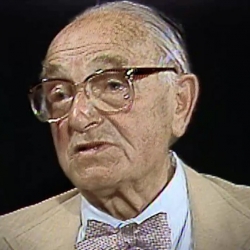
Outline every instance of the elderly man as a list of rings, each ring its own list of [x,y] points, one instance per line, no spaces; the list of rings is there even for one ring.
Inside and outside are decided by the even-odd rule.
[[[142,5],[124,1],[103,4],[85,11],[58,34],[49,47],[43,66],[40,83],[31,90],[30,98],[33,111],[39,120],[50,123],[55,146],[60,165],[65,174],[77,188],[73,190],[35,205],[4,216],[0,218],[0,250],[50,250],[97,249],[198,250],[250,250],[250,188],[242,186],[238,186],[214,177],[199,174],[184,164],[170,148],[173,143],[184,134],[194,109],[198,94],[199,85],[196,76],[190,70],[184,45],[178,29],[170,20],[164,19],[154,10]]]

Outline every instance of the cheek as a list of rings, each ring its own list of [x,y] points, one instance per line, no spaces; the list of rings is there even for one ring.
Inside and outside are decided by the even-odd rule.
[[[157,95],[154,95],[155,91],[152,90],[151,94],[146,96],[148,102],[139,102],[135,104],[135,109],[136,113],[134,116],[136,117],[137,123],[135,127],[138,135],[141,135],[142,140],[146,141],[149,140],[148,143],[154,143],[158,144],[159,143],[166,142],[170,136],[172,128],[171,127],[173,115],[172,108],[173,110],[171,98],[166,91],[162,94],[159,90]]]
[[[51,124],[51,129],[54,142],[56,149],[58,154],[63,153],[64,153],[67,148],[69,140],[68,127],[68,122],[65,120],[62,121],[57,123],[55,123]]]

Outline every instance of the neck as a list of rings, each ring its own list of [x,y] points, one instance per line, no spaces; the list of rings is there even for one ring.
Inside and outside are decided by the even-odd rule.
[[[99,209],[116,218],[121,220],[125,220],[133,218],[140,214],[161,192],[166,186],[172,178],[175,170],[173,166],[171,166],[169,157],[168,156],[163,165],[158,168],[152,168],[153,172],[148,173],[147,175],[133,183],[128,182],[124,183],[113,191],[112,192],[104,190],[102,192],[82,191],[83,196],[94,206]]]

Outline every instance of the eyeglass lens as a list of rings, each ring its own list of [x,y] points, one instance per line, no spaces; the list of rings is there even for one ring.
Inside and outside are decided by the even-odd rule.
[[[110,112],[122,109],[131,103],[133,96],[133,90],[129,81],[124,77],[124,73],[112,71],[95,75],[87,80],[85,89],[87,96],[94,106],[103,111]],[[52,119],[57,119],[65,116],[70,111],[75,95],[75,86],[70,82],[59,80],[50,80],[37,86],[34,90],[32,101],[32,107],[35,114],[40,120],[45,121]]]

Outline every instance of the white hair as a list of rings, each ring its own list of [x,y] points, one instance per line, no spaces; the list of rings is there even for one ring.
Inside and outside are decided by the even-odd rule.
[[[117,1],[113,2],[109,2],[100,4],[90,8],[86,10],[80,15],[75,19],[82,19],[86,14],[90,14],[98,11],[105,10],[112,10],[123,11],[132,15],[136,17],[140,17],[143,22],[143,25],[147,28],[150,33],[155,38],[156,44],[162,52],[161,58],[159,58],[159,62],[160,66],[164,66],[168,65],[171,60],[176,64],[177,64],[181,71],[186,73],[190,73],[190,64],[188,59],[188,55],[186,50],[185,45],[180,33],[177,28],[176,24],[171,20],[163,15],[153,8],[140,4],[129,1]]]

